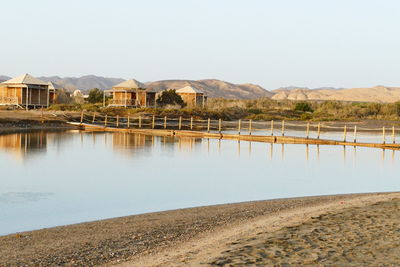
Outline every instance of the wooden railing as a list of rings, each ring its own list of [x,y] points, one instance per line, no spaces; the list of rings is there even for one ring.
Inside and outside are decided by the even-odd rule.
[[[138,102],[137,100],[133,99],[113,99],[109,100],[109,105],[120,106],[137,106]]]
[[[18,97],[16,97],[0,96],[0,105],[18,105]]]

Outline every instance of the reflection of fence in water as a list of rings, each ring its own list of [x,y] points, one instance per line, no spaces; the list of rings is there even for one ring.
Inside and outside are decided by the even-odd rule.
[[[304,151],[304,158],[306,161],[315,160],[319,161],[321,159],[329,159],[331,155],[327,150],[322,150],[325,152],[321,152],[321,145],[299,144],[298,147],[302,147]],[[285,149],[288,144],[277,144],[271,143],[266,146],[262,146],[262,149],[265,149],[265,155],[268,160],[275,160],[273,159],[285,160],[285,155],[286,151]],[[255,151],[251,141],[237,141],[236,149],[238,157],[250,157]],[[350,159],[357,160],[357,151],[362,148],[357,147],[339,146],[338,147],[341,151],[341,155],[344,163],[348,163],[348,160]],[[396,150],[381,149],[380,157],[382,162],[389,158],[393,162],[395,162]],[[214,148],[219,154],[223,149],[223,144],[222,146],[220,140],[218,140],[218,144],[213,145],[218,147]],[[210,147],[208,143],[208,152],[210,152]],[[259,156],[259,151],[254,154]],[[213,147],[211,145],[211,150]]]
[[[201,138],[185,137],[180,137],[178,138],[179,142],[179,149],[181,150],[185,150],[192,151],[194,147],[196,144],[200,144],[202,143],[202,139]]]
[[[183,137],[167,136],[157,137],[148,135],[129,133],[124,133],[112,132],[114,147],[137,148],[148,146],[148,147],[160,144],[171,148],[178,147],[180,151],[193,151],[195,146],[205,143],[202,147],[208,151],[208,153],[212,152],[223,153],[224,151],[224,143],[222,139],[216,140],[190,137]],[[315,160],[319,161],[322,158],[330,157],[327,153],[321,153],[321,145],[315,145],[305,144],[299,146],[304,148],[304,152],[303,156],[306,161]],[[271,160],[276,159],[285,160],[285,148],[287,144],[276,144],[272,143],[267,146],[261,146],[265,148],[267,158]],[[253,147],[254,142],[248,141],[236,141],[236,147],[237,155],[240,157],[251,157],[253,153],[258,156],[258,152],[252,151],[259,149],[260,146]],[[357,155],[357,147],[349,148],[345,146],[341,146],[343,162],[345,162],[351,158],[356,159]],[[384,149],[382,149],[381,156],[382,161],[385,161],[388,152]],[[395,156],[395,150],[390,150],[390,157],[394,162]],[[229,146],[233,143],[229,142],[230,144],[225,144]]]
[[[131,149],[142,148],[146,146],[153,146],[154,144],[154,136],[145,135],[141,134],[136,134],[124,133],[116,132],[112,134],[112,142],[114,147],[117,148],[126,148]]]
[[[151,135],[140,134],[134,133],[127,133],[115,132],[111,135],[112,137],[112,143],[114,148],[121,149],[131,149],[129,150],[141,149],[147,147],[153,147],[157,144],[169,145],[174,144],[178,146],[180,150],[192,150],[195,145],[202,142],[202,138],[182,137],[172,137],[166,136],[162,137],[158,137]]]

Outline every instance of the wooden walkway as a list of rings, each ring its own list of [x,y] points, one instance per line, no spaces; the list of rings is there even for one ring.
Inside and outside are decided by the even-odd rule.
[[[396,150],[400,150],[400,144],[376,143],[345,142],[325,139],[309,138],[289,136],[253,135],[233,134],[198,131],[169,129],[151,129],[125,128],[107,127],[98,125],[74,122],[70,122],[71,125],[78,126],[81,130],[112,132],[123,132],[157,136],[172,136],[183,137],[204,138],[213,139],[232,140],[271,143],[284,144],[299,144],[322,145],[344,146],[365,147],[385,149]]]

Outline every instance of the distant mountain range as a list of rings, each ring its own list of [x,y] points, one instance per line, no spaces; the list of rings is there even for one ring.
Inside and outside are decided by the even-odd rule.
[[[202,90],[210,97],[219,97],[239,99],[249,99],[263,97],[272,97],[273,93],[270,92],[258,85],[250,84],[251,83],[243,84],[235,84],[224,81],[213,79],[208,79],[204,80],[200,80],[196,81],[190,80],[168,80],[145,83],[147,87],[155,89],[157,91],[161,91],[167,89],[178,89],[188,85],[190,85]]]
[[[0,83],[7,80],[11,79],[12,78],[7,76],[1,75],[0,76]]]
[[[275,93],[277,92],[286,91],[290,91],[299,89],[306,90],[321,90],[325,89],[330,90],[337,90],[344,89],[344,88],[326,87],[322,87],[310,89],[311,88],[305,87],[290,86],[286,87],[281,87],[277,89],[271,91]]]
[[[369,88],[342,88],[326,87],[311,89],[304,87],[288,86],[269,91],[258,85],[249,83],[243,84],[236,84],[214,79],[206,79],[204,80],[164,80],[144,83],[147,87],[155,89],[157,91],[168,89],[178,89],[188,85],[196,87],[202,90],[210,97],[221,97],[235,99],[251,99],[265,97],[277,100],[329,100],[348,101],[371,102],[393,102],[400,101],[400,87],[393,87],[377,86]],[[87,91],[94,88],[107,89],[125,80],[120,78],[109,78],[92,75],[78,77],[61,77],[57,76],[47,77],[37,77],[44,81],[51,81],[63,87],[69,91],[73,91],[79,89],[83,91]],[[11,77],[0,75],[0,82],[10,79]]]
[[[118,78],[109,78],[92,75],[88,75],[77,78],[78,77],[66,77],[62,78],[58,76],[44,77],[37,77],[40,79],[47,82],[51,81],[57,84],[70,91],[73,91],[77,89],[83,90],[83,91],[92,89],[97,88],[104,90],[109,89],[113,86],[125,80],[124,79]]]
[[[345,101],[368,102],[393,102],[400,101],[400,87],[394,87],[377,86],[369,88],[356,88],[334,89],[329,88],[327,89],[312,89],[296,88],[288,90],[273,90],[274,95],[271,98],[275,100],[329,100]]]

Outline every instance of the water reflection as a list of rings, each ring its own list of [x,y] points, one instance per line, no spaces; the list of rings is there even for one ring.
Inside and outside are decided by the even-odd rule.
[[[270,145],[270,160],[274,159],[273,158],[273,155],[274,145],[272,142]]]
[[[386,191],[400,190],[400,164],[396,162],[395,151],[385,151],[373,148],[332,146],[277,144],[228,140],[148,136],[140,134],[65,131],[56,133],[42,132],[0,135],[0,167],[2,171],[0,193],[0,234],[64,224],[170,209],[253,200],[312,195]],[[14,160],[16,154],[19,159],[36,158],[23,164]]]
[[[58,151],[61,151],[63,146],[69,144],[67,143],[73,139],[72,133],[77,131],[62,132],[58,131],[56,132],[34,131],[35,132],[14,133],[10,134],[6,134],[0,135],[0,151],[4,151],[8,155],[12,156],[15,160],[20,161],[46,155],[48,150],[49,144],[57,148]]]
[[[124,133],[111,133],[105,134],[105,140],[112,139],[112,148],[116,151],[125,153],[130,154],[140,151],[140,153],[147,152],[151,151],[155,146],[162,145],[163,148],[167,150],[171,150],[175,149],[175,145],[177,145],[178,151],[185,151],[192,152],[202,143],[203,139],[199,138],[184,137],[166,136],[161,137],[149,135],[140,134]],[[108,137],[106,136],[111,135]]]
[[[154,144],[152,140],[155,136],[149,136],[140,134],[118,133],[113,133],[112,136],[112,144],[114,149],[121,150],[129,150],[133,152],[136,150],[141,149],[146,147],[150,147]]]
[[[16,158],[16,159],[20,160],[26,157],[26,156],[46,152],[47,146],[47,134],[43,132],[38,132],[34,133],[18,133],[3,135],[0,136],[0,148]]]
[[[61,152],[63,146],[67,145],[73,139],[72,134],[79,133],[79,140],[82,147],[87,143],[91,143],[94,148],[98,142],[103,142],[106,147],[111,146],[113,150],[126,155],[133,155],[139,151],[142,153],[150,152],[156,147],[160,145],[167,151],[172,151],[176,149],[180,152],[193,152],[200,148],[205,141],[208,154],[215,150],[220,154],[224,152],[223,140],[215,140],[187,137],[164,136],[160,137],[142,134],[122,133],[86,132],[75,131],[55,132],[50,132],[38,131],[40,132],[18,133],[0,135],[0,151],[2,150],[19,161],[41,155],[46,153],[49,145],[56,147]],[[321,157],[321,149],[320,145],[299,144],[295,146],[303,147],[306,161],[310,161],[310,152],[319,161]],[[285,158],[285,144],[266,144],[262,143],[258,145],[267,145],[269,148],[269,159],[273,161],[276,146],[280,146],[280,151],[278,151],[283,161]],[[236,141],[236,156],[241,157],[242,141]],[[342,146],[342,159],[345,164],[348,157],[347,153],[348,147]],[[248,155],[250,159],[253,152],[253,142],[246,142],[248,147]],[[386,159],[386,149],[381,149],[381,159],[384,163]],[[357,157],[357,147],[353,147],[352,157],[355,161]],[[395,150],[392,150],[389,158],[393,161],[395,160]]]

